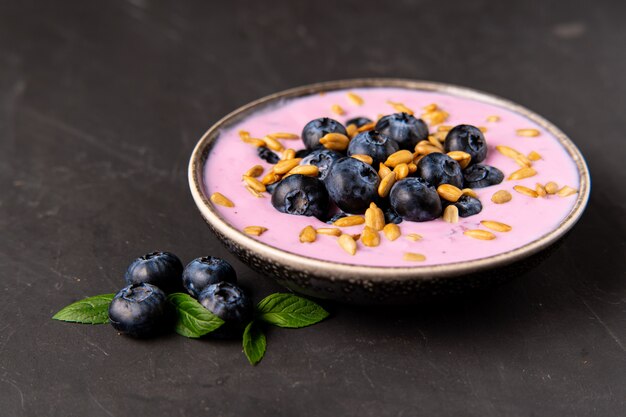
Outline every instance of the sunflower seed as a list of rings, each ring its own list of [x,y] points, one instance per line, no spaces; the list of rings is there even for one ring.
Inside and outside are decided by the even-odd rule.
[[[403,259],[406,261],[422,262],[426,260],[426,258],[423,254],[407,252],[403,254]]]
[[[251,188],[260,193],[267,191],[265,185],[255,178],[248,176],[244,175],[243,178],[244,182]]]
[[[473,238],[481,240],[492,240],[496,238],[496,236],[492,233],[491,232],[479,229],[471,229],[469,230],[465,230],[463,234]]]
[[[528,159],[529,159],[532,161],[538,161],[538,160],[542,159],[541,155],[535,151],[531,151],[528,155]]]
[[[450,205],[445,208],[443,215],[443,220],[448,223],[458,223],[459,217],[459,213],[458,208],[454,205]]]
[[[527,128],[523,129],[517,129],[515,133],[519,136],[526,137],[535,137],[540,135],[540,131],[536,129],[532,128]]]
[[[366,246],[371,247],[375,247],[380,244],[380,240],[378,231],[366,225],[360,237],[362,242]]]
[[[315,229],[312,226],[308,225],[300,232],[299,238],[300,242],[305,243],[310,243],[315,242],[317,233]]]
[[[352,216],[348,216],[338,219],[332,224],[338,227],[346,227],[358,225],[365,223],[365,218],[361,216],[353,215]]]
[[[210,197],[210,200],[215,204],[217,204],[226,207],[234,207],[234,203],[222,194],[218,192],[214,192]]]
[[[339,105],[337,104],[335,104],[331,106],[331,111],[339,115],[343,115],[345,114],[345,110]]]
[[[261,226],[248,226],[243,229],[244,233],[251,235],[258,236],[259,236],[269,229],[266,228]]]
[[[354,256],[357,250],[357,245],[355,239],[350,235],[346,234],[342,234],[338,239],[339,244],[347,253]]]
[[[524,186],[518,185],[514,186],[513,189],[519,193],[533,198],[537,198],[538,197],[538,193],[534,190]]]
[[[398,181],[407,177],[409,173],[409,169],[407,164],[406,163],[402,163],[398,165],[397,164],[393,171],[396,173],[396,180]]]
[[[387,197],[396,180],[396,173],[392,171],[383,178],[380,183],[378,189],[378,193],[380,197],[385,198]]]
[[[320,143],[326,148],[331,150],[344,151],[348,146],[351,140],[347,136],[340,133],[328,133],[320,139]]]
[[[402,103],[398,102],[388,101],[386,102],[391,105],[397,112],[406,113],[410,115],[414,114],[413,110],[409,108]]]
[[[461,169],[465,169],[469,164],[471,160],[471,155],[468,153],[461,151],[452,151],[447,153],[448,156],[454,160],[457,161],[461,168]]]
[[[385,225],[383,229],[383,232],[386,237],[389,241],[393,241],[400,237],[401,233],[399,226],[393,223],[388,223],[390,224]]]
[[[483,226],[489,229],[499,232],[507,232],[513,229],[512,228],[512,227],[506,224],[500,222],[488,220],[484,220],[480,222]]]
[[[281,152],[285,149],[281,143],[277,140],[272,137],[266,135],[263,139],[265,143],[268,148],[277,152]]]
[[[252,177],[258,177],[262,174],[264,170],[263,166],[259,165],[254,165],[256,166],[251,167],[244,175]]]
[[[437,192],[441,198],[454,203],[463,195],[463,191],[455,186],[450,184],[442,184],[437,188]]]
[[[364,102],[363,98],[358,95],[357,94],[352,92],[348,92],[347,95],[350,101],[352,101],[355,105],[360,106],[364,104]]]
[[[532,168],[528,167],[524,167],[516,171],[509,175],[508,180],[519,180],[531,177],[536,175],[538,173]]]
[[[365,212],[365,224],[374,230],[379,231],[383,229],[385,225],[385,220],[383,211],[379,208],[377,206],[373,201]]]
[[[300,138],[301,137],[297,134],[285,132],[275,132],[277,133],[273,133],[266,135],[275,139],[279,139],[296,140]]]
[[[568,186],[565,186],[555,193],[559,196],[562,197],[566,197],[578,193],[578,191],[577,190],[573,188]]]
[[[316,229],[317,234],[327,235],[339,237],[342,233],[340,229],[336,228],[320,228]]]
[[[390,155],[387,159],[384,164],[389,167],[392,168],[402,163],[409,164],[413,159],[413,155],[410,151],[406,150],[400,150]]]
[[[353,154],[355,155],[351,155],[351,157],[359,160],[369,165],[372,165],[373,161],[373,159],[371,156],[363,154]]]
[[[552,182],[548,182],[544,187],[547,193],[548,194],[553,195],[551,194],[555,194],[558,192],[559,188],[557,183],[550,181]]]
[[[423,237],[420,235],[416,233],[410,233],[405,235],[405,239],[412,241],[417,241],[422,240]]]
[[[302,158],[293,158],[295,159],[283,160],[279,161],[273,168],[274,173],[279,174],[285,174],[295,167],[298,166]]]
[[[491,198],[492,202],[496,204],[503,204],[508,202],[512,200],[512,196],[509,191],[503,190],[501,190],[494,193]]]
[[[486,122],[496,122],[500,121],[500,117],[496,115],[491,115],[486,118]]]

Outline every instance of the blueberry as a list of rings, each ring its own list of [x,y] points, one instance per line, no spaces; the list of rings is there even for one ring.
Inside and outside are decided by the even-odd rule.
[[[274,182],[274,183],[266,185],[266,191],[271,194],[273,193],[275,189],[279,182]]]
[[[471,125],[458,125],[449,131],[445,139],[444,146],[445,152],[458,151],[462,151],[471,155],[471,159],[470,164],[478,163],[484,160],[487,155],[487,144],[483,134],[479,129]]]
[[[460,217],[468,217],[480,213],[482,210],[482,205],[479,199],[470,196],[462,195],[457,202],[453,204],[457,207]]]
[[[174,254],[167,252],[160,252],[156,251],[145,255],[134,260],[129,266],[125,274],[125,280],[127,284],[149,283],[158,287],[167,293],[179,291],[182,289],[182,276],[183,266],[179,258]]]
[[[301,165],[314,165],[318,167],[319,171],[318,179],[324,180],[329,171],[329,169],[333,162],[341,158],[342,154],[332,150],[323,148],[314,150],[300,162]]]
[[[463,184],[463,173],[458,163],[447,155],[440,153],[430,153],[422,158],[418,163],[415,175],[424,179],[428,182],[436,187],[442,184],[450,184],[462,189]]]
[[[271,164],[276,164],[280,159],[280,157],[275,153],[268,148],[264,146],[261,146],[257,148],[257,153],[260,158],[267,162]]]
[[[387,136],[375,130],[373,131],[366,131],[359,134],[352,139],[348,147],[347,153],[349,156],[357,154],[363,154],[371,156],[373,160],[373,166],[377,167],[382,162],[386,161],[387,157],[398,150],[398,144]]]
[[[405,220],[421,222],[435,219],[441,215],[442,211],[442,205],[436,189],[422,178],[410,177],[397,182],[393,186],[390,193],[390,199],[391,205],[395,212]]]
[[[355,117],[346,121],[345,125],[348,126],[351,124],[355,125],[358,128],[362,126],[372,122],[372,120],[366,117]]]
[[[307,149],[314,149],[323,146],[318,142],[322,137],[329,133],[339,133],[347,135],[346,129],[342,124],[335,120],[330,118],[318,118],[307,123],[303,129],[301,137]]]
[[[342,218],[347,217],[347,214],[342,212],[337,212],[339,213],[334,214],[330,219],[325,222],[328,224],[332,224],[336,221]]]
[[[241,288],[229,282],[221,282],[207,286],[199,295],[198,300],[204,307],[224,321],[222,327],[210,334],[220,337],[233,337],[240,336],[243,329],[252,318],[253,308],[251,300],[248,298]]]
[[[383,211],[385,212],[384,213],[385,223],[387,224],[389,223],[400,224],[403,220],[401,216],[397,214],[393,208],[390,207]]]
[[[323,220],[326,217],[330,206],[329,196],[323,182],[315,178],[296,174],[281,180],[275,188],[272,194],[272,204],[279,212],[296,215],[313,216]]]
[[[504,174],[498,169],[492,166],[477,164],[466,168],[463,172],[465,187],[472,188],[482,188],[501,183],[504,178]]]
[[[296,158],[304,158],[307,156],[311,153],[311,150],[305,148],[297,151],[296,150],[295,157]]]
[[[395,113],[381,118],[377,123],[374,129],[388,136],[399,144],[399,149],[407,149],[412,151],[417,143],[428,138],[428,127],[422,120],[406,113]]]
[[[345,157],[338,160],[332,165],[329,173],[326,177],[325,182],[329,194],[331,198],[342,211],[350,213],[363,213],[368,207],[370,203],[378,197],[377,190],[380,180],[376,171],[369,165],[357,159],[348,157]]]
[[[208,256],[206,257],[196,258],[187,265],[184,270],[182,276],[184,286],[193,297],[197,298],[203,289],[210,285],[223,281],[236,284],[237,280],[236,272],[228,262],[220,258]]]
[[[130,284],[118,292],[109,305],[108,313],[112,326],[121,333],[135,337],[147,337],[154,336],[167,330],[173,325],[174,313],[173,308],[164,292],[157,287],[147,283]]]

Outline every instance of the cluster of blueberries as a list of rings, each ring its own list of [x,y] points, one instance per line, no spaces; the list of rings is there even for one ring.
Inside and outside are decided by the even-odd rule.
[[[487,143],[482,132],[473,125],[457,125],[448,132],[444,144],[445,152],[462,151],[471,155],[471,162],[463,171],[457,161],[442,153],[430,153],[419,160],[416,172],[394,184],[387,199],[378,196],[380,178],[375,168],[392,154],[403,148],[413,152],[417,143],[428,138],[429,130],[424,121],[406,113],[396,113],[382,117],[372,130],[361,132],[351,140],[345,153],[327,149],[320,143],[320,139],[330,133],[339,133],[347,136],[346,127],[332,118],[317,118],[306,124],[301,135],[305,148],[296,153],[296,157],[303,157],[301,164],[314,165],[320,170],[318,178],[296,175],[292,175],[266,188],[272,195],[272,204],[280,212],[296,215],[313,216],[330,223],[349,213],[362,214],[373,201],[384,210],[387,222],[399,223],[403,220],[422,222],[440,217],[448,202],[440,198],[435,188],[442,184],[450,184],[460,188],[481,188],[500,183],[505,175],[495,167],[479,164],[487,157]],[[466,217],[479,213],[482,209],[481,201],[465,194],[454,205],[458,208],[459,216]],[[257,150],[260,157],[270,163],[278,163],[279,157],[265,146]],[[355,124],[357,128],[372,122],[368,118],[358,117],[346,121],[346,125]],[[373,161],[372,166],[349,156],[359,154],[369,155]]]
[[[203,257],[192,260],[184,269],[179,257],[169,252],[152,252],[136,259],[130,264],[125,274],[125,280],[128,285],[117,293],[109,305],[109,319],[114,328],[123,334],[136,337],[150,337],[171,329],[176,319],[176,313],[172,304],[168,301],[167,294],[185,291],[198,300],[200,304],[224,321],[223,325],[211,334],[220,337],[230,337],[240,335],[243,328],[251,319],[253,311],[252,303],[241,288],[236,285],[237,281],[236,272],[230,264],[222,259],[214,257]]]

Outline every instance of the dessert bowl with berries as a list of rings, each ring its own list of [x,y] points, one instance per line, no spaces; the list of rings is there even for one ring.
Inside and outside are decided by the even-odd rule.
[[[248,104],[223,118],[208,130],[196,146],[189,164],[190,189],[200,212],[215,235],[245,263],[291,289],[308,295],[361,304],[412,303],[434,295],[458,293],[520,275],[546,257],[582,215],[590,193],[590,177],[583,156],[566,135],[544,118],[512,102],[475,90],[437,83],[391,79],[357,79],[316,84],[280,92]]]

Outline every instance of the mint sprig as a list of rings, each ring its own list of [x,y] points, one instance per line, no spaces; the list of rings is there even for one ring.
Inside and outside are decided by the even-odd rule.
[[[173,293],[168,296],[169,301],[175,306],[177,314],[177,320],[175,330],[178,334],[190,338],[199,338],[219,328],[225,322],[221,319],[213,314],[188,294],[180,293]]]
[[[328,317],[329,313],[316,303],[307,299],[292,294],[284,293],[276,293],[268,296],[259,302],[255,310],[255,320],[249,323],[245,329],[243,337],[243,349],[244,353],[252,365],[258,364],[262,359],[266,350],[266,339],[262,329],[261,324],[270,324],[278,327],[289,328],[299,328],[309,326],[317,323]]]
[[[316,303],[305,298],[286,293],[276,293],[268,296],[259,302],[255,309],[255,317],[245,328],[242,341],[244,354],[252,365],[258,364],[265,355],[267,343],[263,329],[263,325],[272,325],[285,328],[301,328],[317,323],[328,317],[329,313]],[[213,314],[188,294],[182,293],[173,293],[168,296],[168,300],[175,308],[177,316],[175,331],[180,335],[190,338],[199,338],[216,330],[224,324],[223,320]],[[83,299],[71,304],[62,309],[51,318],[68,322],[94,324],[103,324],[109,322],[108,313],[108,307],[116,294],[103,294]]]
[[[56,320],[79,323],[90,324],[104,324],[109,322],[108,311],[109,305],[115,294],[103,294],[83,299],[65,307],[55,314],[52,318]]]
[[[251,365],[255,365],[261,361],[264,356],[266,349],[266,337],[258,322],[251,321],[246,327],[243,334],[243,350]]]
[[[257,307],[258,319],[270,324],[280,327],[289,328],[299,328],[309,326],[317,323],[325,319],[329,314],[320,306],[312,301],[292,294],[282,293],[276,293],[270,295],[262,300]]]

